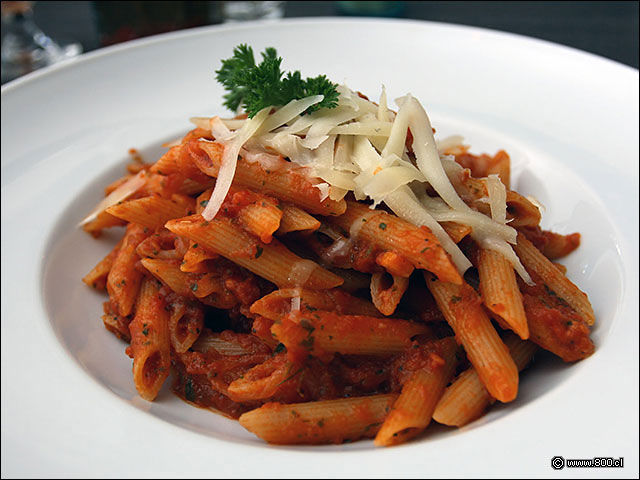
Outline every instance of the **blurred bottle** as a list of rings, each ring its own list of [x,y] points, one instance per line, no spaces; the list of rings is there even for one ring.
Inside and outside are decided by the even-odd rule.
[[[335,1],[338,14],[348,16],[360,16],[383,17],[404,17],[406,10],[406,1]]]
[[[110,45],[156,34],[217,23],[221,22],[220,2],[196,1],[94,1],[92,4],[97,27],[100,37],[102,46]]]
[[[45,34],[35,23],[33,19],[34,2],[26,1],[2,1],[1,5],[2,25],[4,33],[0,54],[1,64],[1,82],[5,83],[18,77],[54,63],[77,56],[83,51],[79,42],[61,46]]]
[[[228,22],[247,21],[265,19],[275,19],[284,17],[285,1],[224,1],[222,7],[223,21]]]

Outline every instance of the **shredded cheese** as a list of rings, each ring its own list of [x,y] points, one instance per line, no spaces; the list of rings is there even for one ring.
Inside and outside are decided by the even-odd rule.
[[[318,110],[310,114],[303,114],[309,107],[323,101],[322,95],[295,100],[280,108],[266,108],[250,119],[191,118],[194,125],[211,130],[215,139],[225,145],[223,159],[215,189],[203,215],[208,220],[214,217],[226,195],[233,179],[238,153],[251,162],[260,162],[266,169],[275,170],[286,164],[279,155],[303,167],[309,176],[321,180],[313,184],[321,193],[321,199],[341,200],[349,191],[359,200],[373,200],[372,208],[384,202],[398,217],[419,226],[427,226],[436,236],[462,275],[472,265],[438,222],[451,221],[472,227],[471,236],[482,247],[503,253],[526,283],[531,280],[510,245],[516,242],[516,231],[506,224],[506,189],[497,176],[491,175],[485,180],[488,194],[485,200],[492,210],[489,217],[467,206],[469,192],[462,183],[462,167],[443,153],[462,146],[463,138],[455,135],[436,142],[428,115],[416,98],[409,94],[396,100],[399,107],[396,114],[388,108],[386,91],[384,87],[377,105],[341,84],[337,108]],[[327,251],[327,256],[334,256],[345,252],[357,236],[357,231],[352,231],[348,240],[340,236]],[[407,154],[408,131],[413,139],[411,147],[414,157]],[[426,195],[427,186],[439,194],[437,198]],[[295,269],[306,272],[302,265]]]
[[[126,181],[115,189],[96,206],[77,226],[80,227],[94,220],[97,216],[108,208],[124,200],[140,189],[140,188],[146,184],[147,174],[145,170],[141,170],[140,172]]]
[[[243,145],[260,127],[268,115],[271,109],[268,107],[255,114],[254,118],[245,123],[241,129],[237,131],[235,135],[225,146],[220,168],[214,189],[207,205],[202,213],[203,218],[208,221],[214,218],[227,195],[233,180],[236,168],[238,155]]]

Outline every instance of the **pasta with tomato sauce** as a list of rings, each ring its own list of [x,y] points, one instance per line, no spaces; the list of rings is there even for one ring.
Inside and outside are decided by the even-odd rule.
[[[542,230],[538,206],[511,189],[508,153],[474,155],[458,136],[436,142],[430,121],[420,102],[410,94],[397,100],[398,110],[388,108],[385,90],[377,103],[346,87],[329,83],[323,91],[258,107],[254,98],[236,118],[202,117],[191,119],[196,126],[151,165],[136,157],[124,177],[106,188],[105,198],[81,224],[94,237],[106,228],[126,227],[122,240],[82,279],[88,286],[109,293],[102,318],[106,328],[129,345],[136,389],[144,400],[154,401],[165,381],[184,401],[237,418],[242,426],[271,443],[339,443],[372,437],[379,446],[399,444],[421,434],[432,421],[460,427],[481,415],[495,402],[511,402],[517,397],[520,374],[540,347],[568,362],[580,361],[595,351],[589,335],[595,318],[590,302],[555,261],[579,247],[580,234],[563,235]],[[309,90],[320,81],[316,77],[303,84]],[[267,50],[263,63],[275,58]]]

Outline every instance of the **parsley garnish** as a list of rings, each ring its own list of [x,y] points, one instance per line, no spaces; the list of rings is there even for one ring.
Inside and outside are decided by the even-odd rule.
[[[233,57],[222,61],[222,67],[216,71],[216,78],[224,87],[228,93],[224,95],[224,105],[233,111],[237,111],[241,104],[250,118],[264,108],[271,106],[282,106],[295,99],[300,99],[314,95],[323,95],[324,99],[319,103],[308,108],[305,113],[310,113],[321,108],[336,108],[338,100],[337,84],[332,83],[325,75],[303,79],[299,71],[285,73],[280,69],[282,58],[277,56],[277,50],[271,47],[266,48],[262,54],[262,62],[256,65],[252,48],[244,43],[234,48]]]

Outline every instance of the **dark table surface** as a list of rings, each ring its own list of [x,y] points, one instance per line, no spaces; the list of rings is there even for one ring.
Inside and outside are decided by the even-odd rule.
[[[533,2],[465,1],[408,1],[399,3],[404,7],[396,15],[402,18],[417,19],[476,26],[534,37],[580,49],[638,68],[638,29],[639,1],[550,2],[546,1]],[[143,12],[137,17],[125,16],[123,12],[132,5],[144,2],[35,1],[34,19],[38,26],[54,39],[80,42],[85,52],[99,48],[105,44],[105,28],[117,28],[113,23],[136,27],[135,23],[148,20]],[[289,1],[284,3],[284,18],[299,17],[337,16],[346,14],[340,5],[351,2]],[[176,7],[193,12],[200,12],[199,24],[213,24],[221,22],[220,11],[222,2],[153,2],[167,11]],[[110,25],[105,26],[105,17],[109,17]],[[165,30],[174,30],[175,26],[165,26]],[[122,39],[111,36],[111,42]]]

